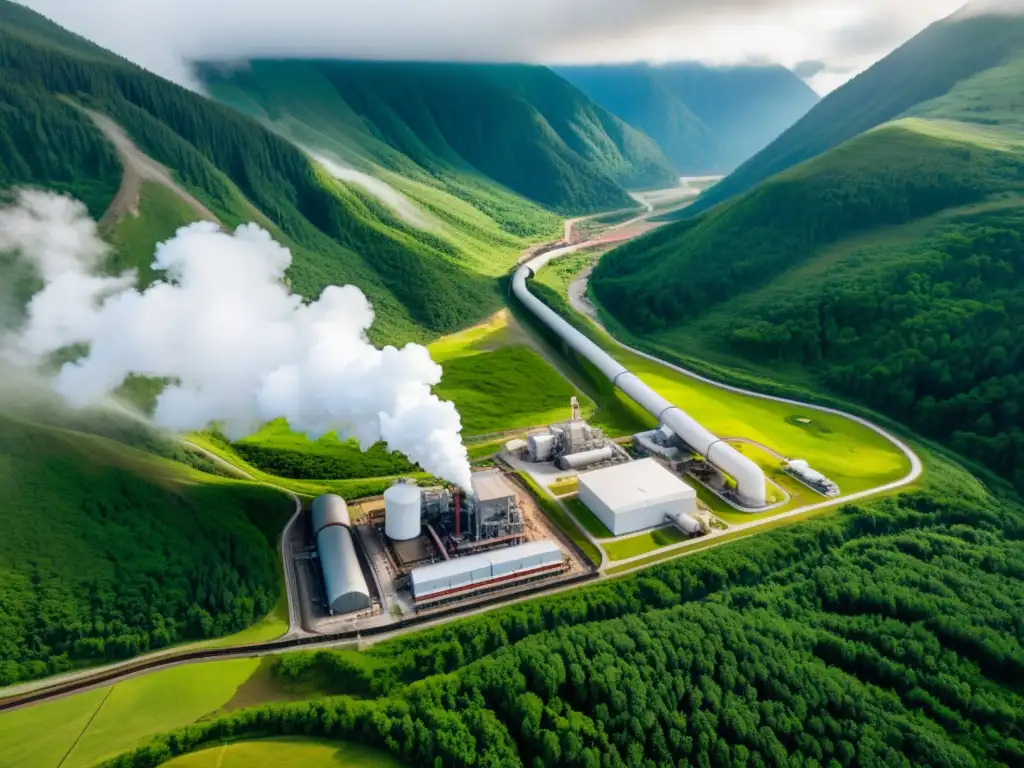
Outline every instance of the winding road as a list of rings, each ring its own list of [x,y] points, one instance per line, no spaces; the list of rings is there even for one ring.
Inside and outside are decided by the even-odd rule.
[[[156,669],[208,660],[271,655],[301,648],[310,649],[369,644],[545,595],[578,589],[579,583],[557,585],[548,589],[459,612],[428,618],[411,625],[374,633],[333,639],[306,636],[299,613],[301,604],[290,543],[302,509],[301,500],[289,490],[259,480],[244,470],[198,445],[182,441],[188,447],[203,454],[237,477],[276,488],[293,499],[294,511],[282,531],[281,552],[289,614],[289,628],[286,634],[274,641],[215,648],[186,648],[168,649],[99,667],[8,687],[0,691],[0,711],[15,709],[121,681]],[[910,461],[911,470],[904,478],[872,489],[802,507],[766,518],[732,526],[727,531],[717,532],[609,564],[605,557],[598,571],[598,578],[609,578],[608,567],[615,568],[615,578],[647,566],[643,561],[659,555],[686,554],[685,549],[700,544],[694,551],[703,551],[735,539],[733,535],[719,543],[706,543],[711,539],[740,531],[753,531],[767,524],[904,487],[918,479],[922,473],[922,464],[915,452],[902,441],[869,420],[835,409],[764,394],[717,382],[624,344],[613,338],[618,346],[682,374],[730,392],[789,404],[850,419],[878,433],[900,449]],[[555,248],[532,258],[535,246],[518,265],[516,274],[531,277],[543,266],[560,257],[595,244],[595,239]],[[637,196],[637,200],[647,209],[631,219],[604,230],[601,236],[612,230],[628,226],[649,217],[653,211],[653,204]],[[566,222],[564,243],[571,242],[573,226],[580,218]],[[600,547],[599,542],[579,526],[586,536]],[[621,569],[635,562],[636,568]],[[573,512],[563,505],[570,517]]]

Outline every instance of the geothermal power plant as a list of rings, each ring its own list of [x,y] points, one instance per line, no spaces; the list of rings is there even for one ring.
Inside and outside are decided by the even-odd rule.
[[[673,528],[676,542],[725,527],[699,498],[708,492],[741,513],[772,509],[788,502],[791,496],[727,439],[716,436],[679,407],[664,398],[530,293],[526,283],[544,263],[574,248],[553,250],[523,265],[514,273],[512,289],[521,302],[565,343],[657,421],[656,428],[615,440],[583,418],[575,396],[568,403],[568,418],[507,441],[492,467],[472,472],[468,488],[445,485],[423,487],[410,480],[397,480],[379,496],[353,501],[353,511],[338,495],[319,496],[311,505],[304,549],[297,557],[309,564],[303,576],[313,616],[306,623],[332,630],[338,622],[375,627],[411,614],[467,609],[485,602],[501,601],[595,571],[597,567],[549,512],[554,499],[536,497],[538,487],[570,487],[569,495],[603,527],[605,541]],[[839,487],[800,459],[785,459],[778,468],[810,490],[825,497],[839,496]]]

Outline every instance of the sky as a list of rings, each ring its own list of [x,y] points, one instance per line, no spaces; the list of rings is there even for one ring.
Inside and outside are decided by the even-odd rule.
[[[872,64],[932,22],[957,10],[964,0],[20,0],[66,27],[157,73],[187,85],[190,79],[186,61],[204,59],[242,60],[262,56],[282,56],[513,61],[555,64],[638,61],[699,61],[711,64],[778,63],[793,69],[823,95]]]

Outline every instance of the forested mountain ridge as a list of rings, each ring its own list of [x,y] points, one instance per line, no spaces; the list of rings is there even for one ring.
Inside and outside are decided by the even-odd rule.
[[[0,7],[0,150],[5,160],[0,169],[0,188],[26,184],[67,192],[83,200],[98,219],[117,192],[123,170],[113,149],[87,116],[65,101],[68,96],[113,120],[152,158],[172,170],[182,185],[229,227],[256,218],[293,250],[294,260],[288,276],[296,292],[312,298],[328,285],[352,283],[366,291],[378,315],[372,334],[380,341],[426,339],[467,325],[499,307],[496,277],[530,239],[542,239],[557,230],[557,217],[493,187],[480,190],[490,209],[483,212],[447,204],[442,230],[427,232],[407,224],[386,206],[356,186],[337,181],[303,154],[298,147],[238,112],[161,79],[115,56],[96,54],[92,45],[18,6],[0,2]],[[479,297],[472,302],[439,299],[450,291]],[[151,252],[137,255],[146,264]]]
[[[227,103],[293,130],[322,125],[337,137],[343,160],[366,159],[397,171],[427,174],[458,187],[473,183],[474,177],[488,179],[542,205],[567,215],[633,205],[622,187],[648,187],[671,184],[675,178],[669,162],[650,138],[627,125],[545,67],[541,66],[323,60],[256,60],[236,69],[208,63],[197,65],[197,73],[212,94]],[[308,141],[320,143],[323,139],[308,135]]]
[[[781,66],[749,66],[711,67],[694,63],[672,63],[658,66],[641,64],[556,67],[556,71],[597,102],[656,140],[682,175],[729,172],[769,143],[806,113],[819,100],[817,95],[793,73]]]
[[[1024,138],[1007,129],[909,118],[874,129],[703,214],[668,227],[606,255],[593,274],[593,289],[599,301],[630,329],[664,349],[754,367],[771,378],[797,381],[855,398],[979,460],[1024,489],[1024,335],[1024,267],[1021,235],[1024,200]]]
[[[993,12],[984,13],[979,10],[977,15],[955,15],[935,23],[861,74],[828,95],[787,131],[701,197],[687,213],[693,215],[746,190],[775,174],[824,152],[865,131],[899,117],[913,115],[919,105],[950,93],[962,83],[1024,55],[1024,16]],[[983,109],[961,114],[960,119],[987,125],[1002,119]],[[1019,84],[1009,77],[1003,85],[1009,92],[1020,93]],[[990,86],[986,98],[993,96]]]

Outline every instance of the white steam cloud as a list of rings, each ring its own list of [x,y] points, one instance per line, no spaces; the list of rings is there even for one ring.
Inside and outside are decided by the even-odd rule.
[[[82,204],[67,197],[22,190],[15,205],[0,210],[0,251],[15,250],[35,265],[45,285],[31,300],[23,328],[0,338],[0,353],[20,364],[37,364],[54,352],[74,343],[89,345],[87,355],[63,366],[52,382],[55,390],[74,407],[88,406],[104,399],[131,374],[172,379],[156,403],[154,422],[173,431],[199,429],[216,420],[234,440],[252,433],[263,423],[283,416],[292,428],[314,438],[331,431],[358,439],[364,449],[381,439],[435,475],[468,488],[470,468],[460,434],[461,420],[453,404],[439,399],[430,389],[440,381],[441,370],[421,345],[376,349],[366,337],[374,315],[366,296],[354,286],[328,286],[316,302],[306,303],[281,283],[292,254],[253,223],[226,234],[209,221],[189,225],[157,247],[153,267],[166,271],[166,279],[138,292],[133,272],[110,278],[96,273],[107,250]]]

